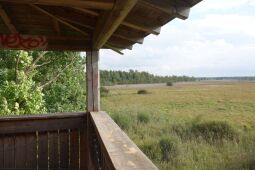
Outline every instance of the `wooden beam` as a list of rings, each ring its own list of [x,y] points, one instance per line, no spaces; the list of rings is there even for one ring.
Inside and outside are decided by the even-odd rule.
[[[143,0],[139,1],[141,5],[144,5],[161,11],[166,13],[170,15],[175,15],[176,17],[184,20],[188,18],[189,16],[191,5],[188,1],[186,3],[182,3],[178,5],[177,6],[172,3],[170,3],[167,1],[149,0]]]
[[[152,2],[151,2],[148,0],[143,0],[139,1],[139,4],[149,7],[153,8],[166,13],[170,15],[174,15],[176,12],[176,8],[172,6],[167,5],[169,4],[162,5],[156,4]]]
[[[121,24],[131,28],[141,31],[156,35],[159,35],[161,30],[161,27],[160,27],[153,29],[149,29],[142,26],[138,26],[137,24],[133,24],[128,22],[124,22]]]
[[[15,27],[12,23],[10,18],[7,14],[5,10],[2,8],[1,3],[0,6],[0,15],[3,20],[5,24],[8,28],[11,33],[17,33],[17,29]]]
[[[102,13],[101,18],[100,16],[95,30],[93,36],[93,49],[99,49],[103,47],[114,32],[119,26],[136,4],[138,0],[116,0],[115,6],[114,7],[112,11],[106,13]]]
[[[149,29],[143,26],[141,26],[137,24],[130,23],[125,21],[124,21],[120,24],[123,25],[124,25],[128,27],[136,30],[141,31],[152,34],[157,35],[161,34],[160,33],[161,28],[160,27],[155,29]],[[91,15],[93,16],[97,16],[98,18],[99,14],[100,13],[87,9],[77,8],[73,8],[75,9]],[[141,44],[143,43],[143,39],[138,39],[140,40],[135,40],[135,42]],[[129,40],[134,41],[134,40],[129,39]]]
[[[89,51],[87,52],[86,53],[86,69],[87,87],[87,111],[89,112],[96,111],[100,111],[100,89],[99,91],[100,85],[100,77],[98,64],[99,60],[99,51]]]
[[[107,49],[111,49],[116,52],[120,54],[121,55],[122,55],[125,53],[121,52],[123,49],[121,49],[114,47],[113,46],[109,44],[105,44],[104,47]]]
[[[61,19],[57,17],[45,10],[35,5],[31,4],[30,5],[30,6],[38,11],[39,11],[44,14],[58,21],[74,30],[78,32],[79,32],[85,36],[88,36],[88,33],[85,32],[76,27]]]
[[[179,7],[181,8],[177,8],[176,17],[180,19],[183,19],[184,20],[188,18],[190,13],[190,7]]]
[[[120,35],[120,34],[115,33],[111,36],[115,37],[130,41],[135,43],[142,44],[143,44],[144,38],[137,39],[131,38],[127,36]]]
[[[142,44],[143,44],[144,38],[137,39],[131,38],[127,36],[120,35],[120,34],[115,33],[111,36],[115,37],[130,41],[135,43]],[[80,23],[82,22],[72,20],[67,18],[56,16],[59,18],[68,22],[84,27],[89,29],[94,30],[94,27],[86,24],[84,23]]]
[[[76,27],[70,24],[62,19],[59,18],[45,10],[35,5],[31,4],[30,5],[30,6],[43,13],[46,15],[47,15],[60,22],[73,29],[79,32],[85,36],[89,36],[87,35],[89,34]],[[117,51],[118,50],[112,49],[113,51]],[[73,49],[76,50],[76,48]],[[118,53],[120,53],[119,50]]]
[[[55,31],[57,34],[58,35],[60,35],[60,28],[59,23],[56,19],[52,19],[53,25],[53,27]]]
[[[0,0],[0,2],[5,2],[18,3],[35,4],[40,5],[57,6],[74,7],[85,8],[89,9],[106,10],[110,10],[113,8],[114,4],[113,2],[95,1],[89,0]]]
[[[73,9],[75,9],[82,12],[89,14],[93,16],[99,16],[99,13],[92,10],[81,8],[74,7]]]

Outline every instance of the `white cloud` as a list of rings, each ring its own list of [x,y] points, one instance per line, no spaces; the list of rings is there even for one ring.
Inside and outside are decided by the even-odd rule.
[[[224,76],[251,75],[255,76],[255,12],[248,15],[241,14],[230,11],[223,14],[209,12],[193,11],[194,15],[189,19],[184,21],[180,20],[176,20],[163,27],[162,32],[160,36],[150,36],[146,38],[143,45],[135,45],[132,51],[125,51],[124,57],[109,51],[103,51],[101,59],[101,68],[104,69],[124,70],[135,69],[142,71],[148,71],[152,73],[164,75],[183,75],[206,76]],[[201,8],[209,8],[214,9],[223,7],[232,8],[239,8],[239,10],[246,10],[247,4],[251,4],[255,5],[255,0],[203,0],[206,1],[193,10]],[[209,3],[213,6],[208,7]]]
[[[195,7],[197,11],[204,12],[210,10],[221,10],[225,11],[231,9],[236,9],[246,5],[249,5],[254,6],[255,4],[255,0],[204,0],[201,2]]]

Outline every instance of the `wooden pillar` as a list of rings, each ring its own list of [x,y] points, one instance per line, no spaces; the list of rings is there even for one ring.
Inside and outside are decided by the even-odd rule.
[[[87,111],[89,112],[96,111],[100,111],[100,77],[98,64],[99,60],[99,51],[88,51],[90,52],[86,52],[86,65],[87,89]]]

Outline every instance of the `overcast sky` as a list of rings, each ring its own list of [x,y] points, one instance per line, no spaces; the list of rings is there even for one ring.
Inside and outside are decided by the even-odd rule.
[[[142,71],[147,71],[154,74],[161,75],[177,75],[200,76],[255,76],[255,0],[204,0],[196,6],[192,8],[189,19],[185,20],[176,19],[163,27],[159,36],[150,35],[146,37],[143,45],[135,45],[132,51],[126,49],[123,56],[109,50],[101,50],[100,65],[101,69],[114,70],[127,70],[132,69]]]

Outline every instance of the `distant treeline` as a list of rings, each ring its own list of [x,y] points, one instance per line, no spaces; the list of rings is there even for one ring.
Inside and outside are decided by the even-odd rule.
[[[238,76],[240,77],[205,77],[195,78],[198,80],[233,80],[248,81],[255,81],[255,77],[251,76],[242,76],[244,77]]]
[[[101,84],[103,85],[107,85],[126,84],[138,84],[157,83],[175,82],[194,81],[197,79],[195,77],[181,76],[159,76],[151,74],[147,72],[139,72],[135,70],[123,71],[115,71],[101,70],[100,73]]]

